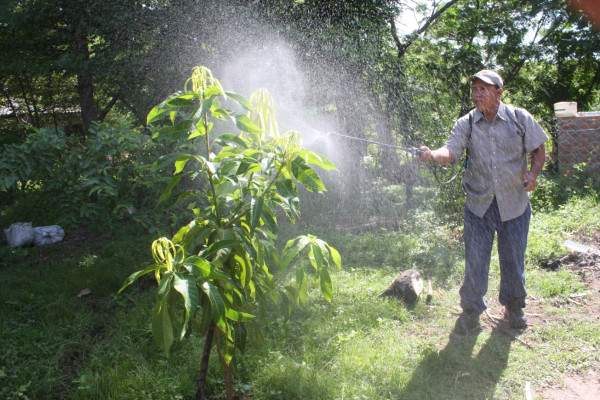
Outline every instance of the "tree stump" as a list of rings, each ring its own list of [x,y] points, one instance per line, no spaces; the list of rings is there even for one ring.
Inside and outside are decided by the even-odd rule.
[[[379,297],[383,297],[390,296],[395,297],[403,301],[410,306],[415,304],[418,300],[423,290],[423,280],[420,273],[414,270],[406,270],[400,274],[390,286],[379,295]]]

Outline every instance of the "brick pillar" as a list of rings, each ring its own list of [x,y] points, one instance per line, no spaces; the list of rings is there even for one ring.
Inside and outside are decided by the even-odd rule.
[[[600,112],[580,112],[577,116],[562,118],[558,118],[558,162],[560,171],[565,172],[571,169],[574,164],[586,162],[586,169],[600,171]]]

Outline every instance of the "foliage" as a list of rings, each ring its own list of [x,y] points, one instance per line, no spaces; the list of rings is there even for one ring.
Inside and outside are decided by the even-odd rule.
[[[543,173],[538,178],[536,189],[529,198],[533,209],[536,210],[552,211],[557,209],[567,203],[570,199],[577,198],[582,198],[590,196],[597,196],[600,191],[600,184],[594,172],[586,169],[586,163],[581,163],[573,166],[573,169],[559,174],[553,173]]]
[[[174,316],[184,314],[177,337],[184,339],[193,325],[207,339],[207,346],[212,346],[212,330],[216,327],[217,349],[227,371],[236,350],[244,352],[248,331],[245,325],[255,317],[254,309],[266,301],[277,302],[287,312],[307,300],[309,274],[302,265],[293,268],[295,260],[306,253],[325,299],[332,301],[332,285],[328,267],[333,263],[341,268],[341,260],[338,252],[320,239],[310,235],[290,240],[281,253],[273,246],[278,230],[276,209],[281,208],[292,222],[300,215],[296,180],[314,193],[326,190],[311,164],[330,170],[335,168],[327,159],[317,153],[302,149],[298,132],[290,132],[280,135],[274,118],[272,101],[265,91],[257,91],[248,101],[234,93],[226,92],[206,67],[196,67],[184,90],[173,94],[149,112],[148,123],[164,122],[154,135],[157,140],[184,140],[177,152],[164,158],[175,161],[175,173],[160,201],[175,197],[177,202],[187,200],[194,218],[179,230],[172,239],[160,238],[151,245],[155,264],[130,276],[121,290],[145,274],[153,272],[159,285],[158,299],[153,314],[152,332],[161,349],[168,355],[174,340]],[[202,180],[203,190],[187,190],[175,196],[173,189],[184,178]],[[223,122],[229,120],[243,132],[238,135],[223,133],[210,137]],[[226,109],[222,103],[230,99],[235,100],[247,113]],[[201,154],[184,152],[195,148]],[[294,286],[289,284],[290,275],[296,281]],[[189,165],[198,162],[198,169]]]
[[[109,221],[118,215],[134,213],[141,209],[152,207],[148,196],[156,192],[155,185],[157,174],[146,160],[153,146],[148,136],[126,124],[116,124],[112,126],[104,124],[94,124],[85,138],[69,136],[62,131],[36,129],[22,144],[8,144],[4,146],[0,160],[0,190],[14,195],[14,203],[9,205],[7,219],[15,222],[19,220],[31,221],[37,224],[56,224],[71,226],[83,221],[96,220]]]

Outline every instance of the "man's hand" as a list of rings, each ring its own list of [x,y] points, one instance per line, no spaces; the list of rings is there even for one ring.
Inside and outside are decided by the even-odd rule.
[[[534,190],[536,186],[536,180],[538,176],[541,172],[543,168],[545,161],[545,150],[544,143],[537,148],[531,152],[531,167],[529,171],[524,175],[523,180],[523,190],[530,192]]]
[[[523,180],[523,190],[529,192],[533,191],[536,187],[536,183],[537,175],[534,174],[530,172],[529,172],[524,175]]]
[[[422,162],[429,162],[433,160],[434,160],[432,156],[432,151],[426,146],[422,146],[418,149],[422,151],[421,155],[417,155],[417,159]]]
[[[443,147],[439,149],[433,151],[426,146],[421,146],[420,149],[424,152],[419,156],[416,157],[423,162],[427,162],[434,161],[441,165],[451,164],[454,160],[454,156],[449,152],[449,150]]]

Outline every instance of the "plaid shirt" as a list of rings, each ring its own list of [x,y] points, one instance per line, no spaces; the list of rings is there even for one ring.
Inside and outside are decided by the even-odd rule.
[[[444,146],[458,160],[468,146],[469,148],[469,163],[463,178],[463,186],[466,192],[466,203],[468,208],[480,218],[484,215],[495,197],[496,197],[502,222],[518,217],[524,213],[529,201],[528,193],[523,188],[523,177],[527,170],[527,159],[526,154],[536,149],[549,138],[542,128],[525,109],[516,109],[501,102],[495,120],[490,124],[482,112],[475,109],[458,120]],[[472,115],[472,133],[468,116]]]

